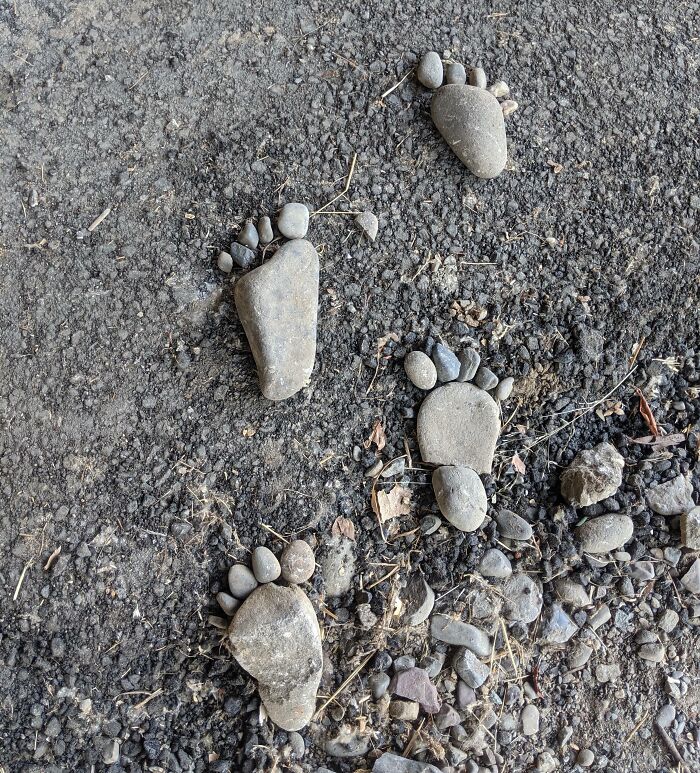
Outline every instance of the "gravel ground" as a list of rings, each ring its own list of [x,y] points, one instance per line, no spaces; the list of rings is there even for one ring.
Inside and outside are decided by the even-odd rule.
[[[690,469],[697,491],[700,367],[697,222],[699,205],[697,3],[627,5],[593,2],[581,7],[430,3],[414,9],[396,2],[363,5],[266,3],[12,2],[0,10],[1,179],[0,200],[0,589],[0,766],[9,771],[102,770],[209,770],[353,770],[371,767],[376,750],[401,752],[412,732],[359,702],[371,662],[331,712],[302,732],[308,749],[302,761],[284,762],[287,734],[259,724],[255,685],[234,663],[206,621],[230,565],[261,543],[279,550],[277,533],[322,542],[339,514],[354,521],[359,559],[353,587],[369,587],[398,564],[401,571],[374,588],[371,606],[381,616],[393,584],[419,568],[439,596],[463,583],[494,532],[381,540],[364,471],[376,458],[362,444],[379,418],[388,436],[385,461],[413,446],[418,395],[402,374],[402,354],[433,339],[456,347],[472,340],[491,369],[517,380],[488,493],[533,522],[539,548],[523,556],[523,567],[551,576],[573,555],[571,528],[581,516],[561,503],[557,476],[578,450],[609,439],[626,458],[625,482],[610,506],[634,516],[633,559],[678,542],[677,527],[644,507],[646,487]],[[616,594],[618,575],[583,565],[590,583],[612,588],[616,626],[599,663],[620,665],[620,678],[602,683],[591,667],[587,678],[565,681],[560,651],[539,651],[540,732],[500,748],[502,771],[527,770],[546,749],[571,770],[576,746],[593,749],[600,770],[665,771],[677,765],[651,723],[668,696],[668,675],[683,672],[688,690],[672,700],[681,719],[669,731],[691,763],[698,760],[698,627],[671,571],[625,607]],[[290,401],[272,405],[260,396],[249,350],[216,257],[247,217],[273,213],[284,201],[303,201],[316,210],[341,190],[355,153],[356,166],[342,210],[372,209],[381,221],[375,245],[360,237],[348,215],[313,216],[309,233],[322,258],[318,353],[311,386]],[[468,174],[439,137],[429,118],[430,95],[410,77],[382,100],[429,48],[506,81],[521,108],[507,119],[510,164],[498,179],[483,182]],[[381,642],[354,621],[363,594],[350,592],[323,615],[328,663],[320,693],[328,696],[376,646],[396,655],[430,650],[427,635],[383,630]],[[681,614],[661,665],[636,656],[641,602]],[[343,719],[356,726],[364,711],[371,750],[353,761],[328,757],[323,740]],[[641,386],[664,430],[687,433],[686,444],[653,451],[624,439],[648,434],[632,386]],[[433,505],[424,472],[414,471],[414,508],[395,531],[410,532]],[[639,342],[635,372],[598,408],[559,432],[572,410],[604,397],[625,378]],[[323,590],[318,571],[310,595],[318,608]],[[526,471],[518,473],[510,460],[517,451]],[[448,596],[439,611],[456,609]]]

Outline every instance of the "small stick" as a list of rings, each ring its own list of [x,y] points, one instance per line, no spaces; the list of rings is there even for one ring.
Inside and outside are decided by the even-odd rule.
[[[647,710],[641,719],[634,727],[628,735],[623,744],[625,747],[631,739],[644,723],[649,715],[650,711],[651,710]]]
[[[371,584],[371,585],[367,586],[367,591],[373,588],[377,585],[386,580],[396,573],[400,568],[399,564],[396,567],[382,577]]]
[[[24,567],[21,574],[16,587],[13,597],[13,601],[17,600],[20,590],[26,574],[34,559],[30,559]]]
[[[92,223],[88,226],[87,231],[90,232],[94,231],[105,219],[111,212],[111,207],[108,207],[103,210],[103,212],[94,219]]]
[[[679,765],[682,771],[685,767],[685,761],[673,740],[664,728],[659,725],[657,721],[654,725],[665,743],[671,755]]]
[[[52,553],[49,557],[44,567],[44,571],[48,571],[56,558],[58,557],[61,552],[62,546],[58,546]]]
[[[403,77],[401,80],[382,94],[379,99],[380,102],[387,96],[393,92],[396,89],[413,73],[415,68],[411,68]]]
[[[426,720],[425,721],[425,716],[421,721],[419,726],[413,732],[407,744],[402,753],[402,757],[408,757],[413,748],[418,737]]]
[[[353,157],[347,177],[344,189],[326,204],[319,209],[311,213],[311,217],[321,213],[325,210],[332,204],[348,192],[354,172],[357,159],[357,153],[354,153]]]
[[[373,656],[376,654],[377,650],[372,650],[343,682],[340,686],[322,705],[317,711],[313,719],[317,719],[323,711],[347,686],[362,670]]]
[[[137,704],[133,707],[136,710],[143,708],[146,704],[156,697],[163,693],[163,688],[159,688],[159,689],[152,693],[146,698],[142,701]]]

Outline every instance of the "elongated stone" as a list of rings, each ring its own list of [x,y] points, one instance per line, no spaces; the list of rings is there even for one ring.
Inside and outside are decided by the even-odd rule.
[[[631,539],[634,527],[631,518],[627,515],[616,513],[610,513],[588,520],[576,529],[576,536],[581,545],[583,551],[589,553],[606,553],[618,549]]]
[[[467,467],[441,466],[434,471],[432,477],[432,483],[438,505],[445,518],[457,528],[462,531],[469,532],[474,531],[482,525],[487,513],[487,499],[484,486],[477,473]]]

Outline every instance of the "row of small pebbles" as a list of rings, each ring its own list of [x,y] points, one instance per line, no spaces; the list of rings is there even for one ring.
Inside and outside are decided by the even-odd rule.
[[[255,251],[261,243],[263,247],[273,241],[274,234],[270,217],[262,216],[259,220],[257,226],[251,221],[247,221],[242,227],[236,239],[231,245],[230,252],[220,251],[217,263],[219,269],[225,273],[230,273],[234,265],[244,269],[250,268],[255,258]],[[310,214],[308,208],[303,204],[296,202],[292,202],[284,205],[278,214],[276,226],[280,234],[289,239],[303,239],[307,234]]]
[[[438,381],[448,383],[453,381],[462,382],[472,381],[484,391],[493,391],[494,397],[500,400],[506,400],[511,395],[515,381],[511,376],[501,380],[488,368],[481,364],[481,357],[474,349],[468,348],[456,354],[447,346],[437,342],[433,347],[431,356],[420,350],[409,352],[404,359],[404,369],[410,381],[418,388],[426,391],[432,389]]]

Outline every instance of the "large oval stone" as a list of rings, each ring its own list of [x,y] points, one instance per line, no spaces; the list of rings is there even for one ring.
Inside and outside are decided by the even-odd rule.
[[[497,99],[484,89],[464,84],[449,84],[440,88],[433,97],[431,107],[432,120],[444,139],[466,167],[476,176],[487,179],[498,176],[504,168],[507,160],[507,145],[504,119],[501,107]]]
[[[478,473],[490,473],[497,440],[500,430],[499,409],[491,396],[471,383],[452,382],[434,390],[425,398],[419,410],[417,421],[417,435],[421,456],[427,464],[468,467]]]
[[[311,243],[302,239],[295,239],[283,245],[270,260],[242,277],[235,285],[234,294],[235,303],[257,367],[261,391],[266,398],[277,401],[289,398],[307,384],[314,366],[316,343],[319,278],[319,260],[317,252]]]

